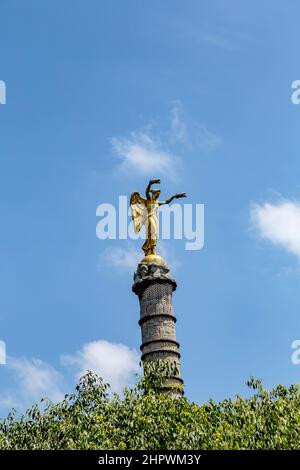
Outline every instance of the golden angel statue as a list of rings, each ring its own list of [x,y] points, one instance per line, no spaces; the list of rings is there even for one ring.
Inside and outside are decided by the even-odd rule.
[[[162,205],[171,203],[173,199],[186,197],[186,193],[180,193],[170,197],[164,201],[158,201],[161,192],[160,189],[156,189],[152,190],[151,188],[153,184],[160,184],[160,179],[154,179],[149,181],[145,192],[146,196],[146,199],[141,196],[138,192],[134,192],[131,194],[130,201],[131,212],[135,231],[137,234],[141,229],[143,225],[145,225],[146,231],[146,240],[142,248],[146,257],[150,255],[156,255],[156,247],[159,230],[158,223],[158,207]]]

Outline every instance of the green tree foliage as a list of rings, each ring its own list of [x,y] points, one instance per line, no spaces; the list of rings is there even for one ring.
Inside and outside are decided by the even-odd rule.
[[[150,364],[139,383],[132,389],[125,389],[122,397],[116,394],[110,397],[108,385],[90,372],[81,378],[74,394],[65,396],[64,401],[54,404],[45,400],[39,405],[34,405],[21,416],[11,413],[0,424],[0,449],[96,449],[101,450],[124,449],[160,450],[191,449],[300,449],[300,393],[296,386],[286,387],[279,385],[271,391],[265,390],[260,381],[252,379],[247,384],[253,391],[252,397],[245,399],[239,396],[234,399],[227,399],[219,403],[213,401],[200,405],[190,402],[184,397],[160,392],[166,374],[171,372],[162,372],[164,367]]]

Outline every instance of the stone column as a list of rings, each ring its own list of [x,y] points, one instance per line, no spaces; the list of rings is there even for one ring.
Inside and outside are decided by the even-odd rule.
[[[175,280],[171,277],[169,268],[165,263],[162,258],[156,255],[151,255],[154,261],[150,263],[143,260],[139,263],[136,271],[134,275],[134,282],[132,288],[133,292],[138,295],[140,304],[140,316],[139,325],[141,326],[142,340],[141,350],[142,354],[141,358],[143,362],[161,360],[168,360],[176,363],[179,372],[180,360],[179,344],[176,339],[176,331],[175,327],[176,321],[172,303],[172,295],[177,286]],[[166,380],[164,387],[165,391],[179,389],[183,390],[183,382],[178,371],[178,375]]]

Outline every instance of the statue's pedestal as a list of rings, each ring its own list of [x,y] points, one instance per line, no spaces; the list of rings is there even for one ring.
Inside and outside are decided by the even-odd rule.
[[[148,255],[154,258],[145,257],[138,265],[134,277],[134,282],[132,288],[133,292],[139,297],[140,307],[140,318],[139,322],[142,333],[141,358],[143,362],[162,360],[167,360],[177,364],[178,374],[166,380],[163,388],[167,391],[174,391],[175,395],[179,394],[177,390],[183,390],[183,381],[180,377],[179,369],[180,365],[180,359],[179,344],[176,340],[176,328],[175,330],[176,318],[173,310],[172,299],[172,295],[177,286],[175,280],[171,277],[169,268],[161,257],[157,255]]]

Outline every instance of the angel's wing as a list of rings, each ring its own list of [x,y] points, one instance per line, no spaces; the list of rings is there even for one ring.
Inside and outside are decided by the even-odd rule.
[[[142,225],[146,224],[147,216],[147,206],[146,208],[147,201],[137,192],[133,192],[131,195],[130,200],[130,204],[132,217],[134,224],[135,233],[138,233],[141,229]]]

